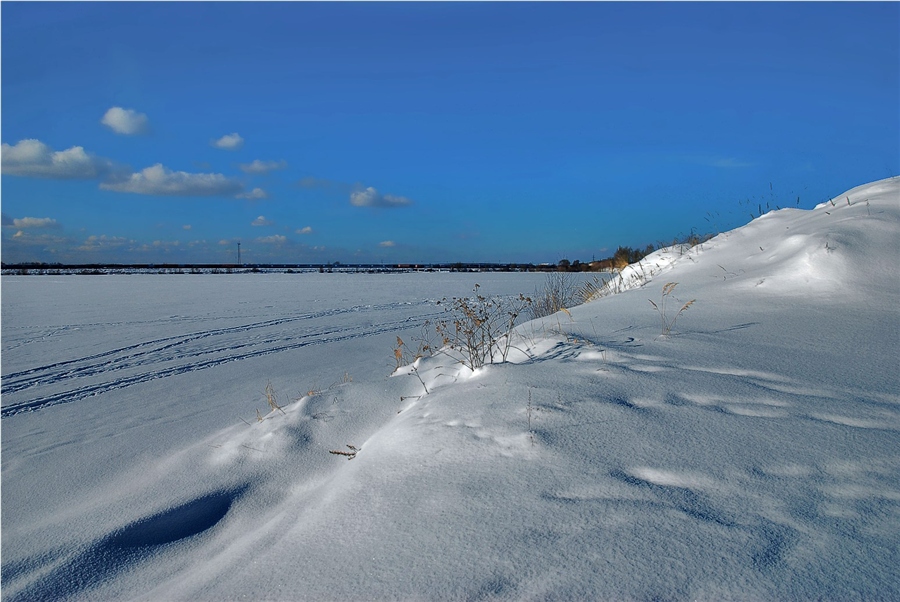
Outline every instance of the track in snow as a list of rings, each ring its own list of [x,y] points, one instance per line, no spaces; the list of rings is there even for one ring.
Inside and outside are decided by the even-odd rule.
[[[0,415],[4,418],[86,398],[148,381],[219,366],[228,363],[309,346],[346,341],[416,327],[425,320],[442,315],[442,311],[435,312],[431,301],[422,301],[415,303],[395,303],[326,310],[220,328],[215,328],[148,340],[73,359],[57,362],[4,375],[0,387],[1,395],[39,393],[36,397],[2,406]],[[65,389],[51,394],[39,395],[41,389],[50,386]],[[360,324],[357,316],[372,313],[375,320]],[[404,316],[390,320],[392,314],[401,310]],[[327,325],[315,321],[327,318]]]

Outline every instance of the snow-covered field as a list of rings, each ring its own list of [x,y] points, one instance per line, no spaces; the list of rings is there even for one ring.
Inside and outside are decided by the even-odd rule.
[[[810,211],[779,210],[689,250],[659,251],[628,271],[621,292],[517,328],[511,361],[470,372],[444,355],[423,359],[392,377],[394,337],[412,338],[423,319],[442,315],[435,299],[468,294],[476,282],[486,294],[531,293],[545,278],[540,274],[263,275],[3,277],[2,282],[2,591],[3,600],[92,599],[197,600],[742,599],[899,599],[900,580],[900,178],[856,188]],[[665,308],[669,320],[690,300],[668,337],[650,300]],[[263,389],[271,382],[284,411],[269,411]],[[678,283],[667,300],[661,293],[668,282]]]

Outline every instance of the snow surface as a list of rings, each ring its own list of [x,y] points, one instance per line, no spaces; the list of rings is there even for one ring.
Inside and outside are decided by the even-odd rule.
[[[900,177],[856,188],[809,211],[780,209],[693,248],[658,251],[624,273],[618,293],[516,328],[512,361],[471,371],[440,353],[390,376],[394,337],[414,335],[423,319],[441,314],[435,299],[468,293],[476,281],[487,294],[531,293],[543,275],[479,274],[3,277],[2,281],[2,599],[280,600],[659,599],[900,599],[900,376]],[[650,301],[666,305],[669,319],[690,300],[668,337]],[[271,381],[284,409],[267,413],[263,389]],[[668,282],[678,283],[667,300],[661,293]]]

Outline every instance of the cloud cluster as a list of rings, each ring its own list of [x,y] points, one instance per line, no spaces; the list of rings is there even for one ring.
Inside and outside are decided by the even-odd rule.
[[[204,196],[233,195],[241,192],[243,187],[238,181],[216,173],[198,173],[194,174],[181,171],[172,171],[166,168],[161,164],[156,164],[136,173],[132,173],[129,177],[108,182],[101,183],[100,188],[108,190],[147,195],[176,196]]]
[[[391,208],[411,205],[412,201],[404,197],[389,195],[383,195],[371,186],[362,190],[358,190],[351,193],[350,197],[350,201],[352,205],[360,207],[368,207]]]
[[[309,226],[306,226],[302,228],[295,231],[297,232],[295,233],[304,235],[313,233],[313,229]]]
[[[235,151],[240,149],[244,143],[244,139],[237,133],[233,133],[231,134],[222,136],[221,138],[211,141],[212,146],[224,150]]]
[[[264,199],[268,198],[268,194],[264,190],[260,188],[255,188],[249,192],[238,194],[236,198],[255,200]]]
[[[118,249],[124,246],[135,243],[135,240],[130,240],[124,237],[101,235],[91,235],[76,250],[83,251],[98,251],[112,249]]]
[[[250,163],[240,164],[239,167],[242,171],[248,174],[264,174],[273,171],[283,169],[287,167],[287,162],[283,160],[279,161],[262,161],[257,159]]]
[[[145,133],[149,130],[149,120],[147,115],[137,112],[131,109],[124,109],[120,107],[112,107],[106,112],[101,120],[102,124],[108,127],[118,134],[129,135],[135,135]]]
[[[256,242],[267,244],[284,244],[287,240],[286,236],[280,235],[270,235],[272,236],[261,237],[256,239],[255,238]]]
[[[251,222],[251,226],[259,227],[260,226],[270,226],[274,224],[274,222],[268,219],[261,215],[255,219]]]
[[[384,248],[388,248],[395,247],[396,245],[395,241],[390,240],[386,240],[379,243],[379,246]]]
[[[44,218],[27,217],[11,219],[4,215],[3,218],[3,226],[11,226],[19,229],[38,228],[54,228],[59,227],[59,223],[54,219],[48,217]]]
[[[114,166],[111,161],[89,154],[80,146],[75,146],[63,151],[55,151],[47,145],[35,139],[25,139],[12,146],[4,142],[0,151],[0,159],[3,174],[21,176],[58,179],[89,179],[98,178],[114,171]]]

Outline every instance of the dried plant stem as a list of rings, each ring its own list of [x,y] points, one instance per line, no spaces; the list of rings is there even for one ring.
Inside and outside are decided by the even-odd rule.
[[[665,284],[662,290],[661,301],[659,305],[652,300],[648,300],[660,316],[662,335],[666,336],[670,334],[678,318],[681,314],[695,303],[695,299],[687,302],[671,317],[668,315],[667,302],[678,283],[676,282],[670,282]]]

